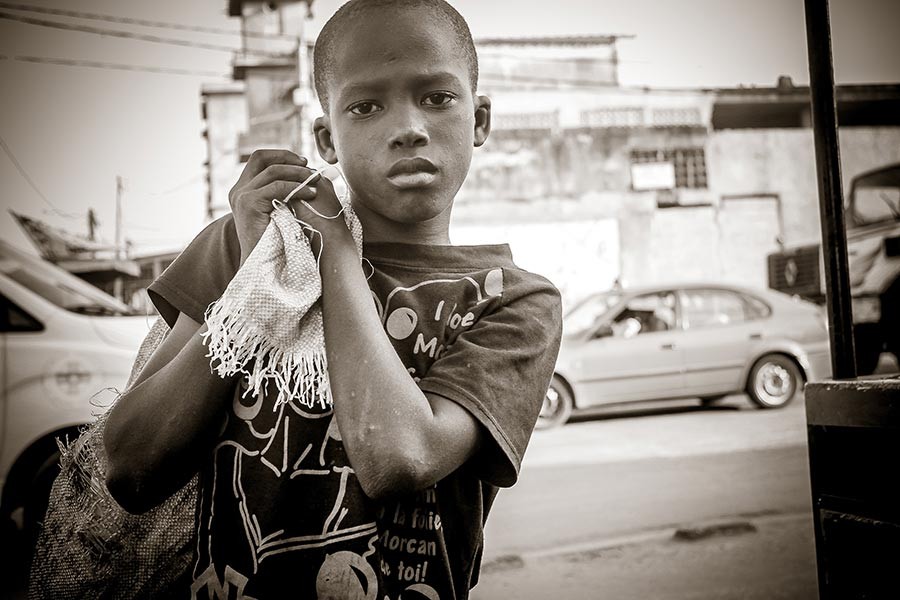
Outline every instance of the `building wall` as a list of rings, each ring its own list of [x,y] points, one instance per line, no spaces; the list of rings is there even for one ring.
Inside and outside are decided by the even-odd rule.
[[[205,134],[207,142],[208,178],[207,219],[212,220],[230,211],[228,200],[228,192],[237,180],[242,166],[239,159],[239,138],[247,129],[247,102],[243,92],[218,93],[206,89],[203,96],[205,119]]]
[[[819,219],[813,138],[811,129],[754,129],[712,131],[684,128],[644,128],[568,129],[549,130],[496,130],[484,148],[476,151],[469,177],[461,192],[454,216],[456,222],[477,223],[483,232],[492,221],[500,241],[510,241],[510,224],[544,220],[543,232],[534,234],[534,244],[553,237],[563,222],[614,219],[618,251],[597,255],[588,243],[559,252],[558,244],[549,246],[547,252],[557,252],[558,268],[540,265],[571,301],[587,292],[582,273],[597,269],[597,261],[607,261],[599,271],[616,274],[626,286],[697,280],[730,282],[763,287],[767,285],[766,256],[782,247],[819,239]],[[629,167],[633,148],[704,147],[708,180],[707,188],[640,192],[632,189]],[[900,128],[843,128],[840,133],[844,187],[848,189],[854,174],[900,160]],[[590,254],[573,261],[592,267],[572,270],[566,266],[579,251]],[[672,196],[681,206],[660,209],[660,196]],[[607,275],[594,279],[599,287],[606,283]]]
[[[707,150],[707,162],[710,173],[710,187],[717,199],[735,195],[774,194],[780,199],[783,226],[782,239],[787,246],[816,241],[820,237],[818,197],[813,134],[811,129],[793,129],[749,129],[718,131],[711,134]],[[864,171],[893,162],[900,162],[900,127],[861,128],[841,128],[839,135],[843,184],[846,199],[852,177]]]
[[[589,84],[614,85],[618,83],[617,54],[615,38],[597,38],[590,42],[561,39],[551,43],[522,40],[475,40],[479,56],[480,80],[483,86],[513,86],[518,88],[537,89],[551,85],[560,80],[582,85]]]
[[[246,84],[246,105],[248,130],[242,136],[239,144],[241,156],[246,157],[255,150],[261,148],[284,148],[296,151],[300,146],[297,110],[293,98],[293,91],[298,85],[296,64],[289,64],[281,66],[258,66],[246,69],[244,77]]]

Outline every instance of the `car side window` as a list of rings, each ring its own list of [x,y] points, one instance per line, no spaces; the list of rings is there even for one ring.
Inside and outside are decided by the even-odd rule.
[[[0,311],[0,333],[23,332],[43,331],[44,327],[40,322],[3,295],[0,295],[0,303],[2,303],[2,311]]]
[[[682,290],[680,294],[683,326],[687,329],[722,326],[746,321],[748,317],[746,304],[739,294],[725,290]]]
[[[675,297],[673,293],[668,291],[637,296],[628,301],[612,323],[613,336],[621,338],[629,338],[642,334],[665,331],[674,329],[676,320],[675,311]]]
[[[748,316],[749,319],[761,319],[770,316],[772,311],[768,304],[757,298],[752,296],[747,295],[743,297],[747,304]]]

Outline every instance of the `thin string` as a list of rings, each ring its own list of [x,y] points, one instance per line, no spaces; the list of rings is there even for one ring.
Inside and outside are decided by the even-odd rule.
[[[346,182],[346,179],[341,169],[336,165],[328,165],[322,168],[314,170],[312,174],[299,184],[286,196],[284,200],[273,199],[272,202],[274,208],[282,207],[286,207],[290,210],[295,221],[301,225],[301,229],[310,232],[314,235],[318,235],[322,242],[319,246],[319,251],[316,257],[316,261],[317,269],[320,265],[321,256],[324,248],[324,237],[322,233],[311,225],[298,218],[289,202],[292,197],[325,171],[330,168],[335,169],[340,177]],[[330,216],[322,214],[304,200],[300,202],[309,210],[321,218],[328,220],[334,220],[343,215],[346,205],[346,198],[340,198],[341,208],[335,215]],[[366,282],[374,275],[375,269],[371,262],[365,257],[361,257],[361,261],[367,263],[372,271],[365,277]]]
[[[368,264],[371,270],[369,274],[365,278],[366,282],[367,281],[375,274],[375,269],[371,262],[366,258],[362,256],[361,261],[362,261]]]

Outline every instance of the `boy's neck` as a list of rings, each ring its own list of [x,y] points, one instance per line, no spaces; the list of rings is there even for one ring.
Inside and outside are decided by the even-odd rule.
[[[433,218],[423,222],[407,223],[399,222],[388,219],[370,210],[360,203],[353,202],[353,208],[362,226],[365,242],[389,242],[430,245],[450,245],[449,233],[450,207],[442,213]]]

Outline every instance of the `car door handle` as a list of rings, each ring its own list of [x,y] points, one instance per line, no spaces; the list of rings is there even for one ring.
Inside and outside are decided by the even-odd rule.
[[[763,336],[762,335],[761,333],[753,333],[749,335],[749,339],[752,340],[761,340]]]
[[[675,346],[673,343],[667,343],[661,345],[661,349],[664,350],[674,350]]]

